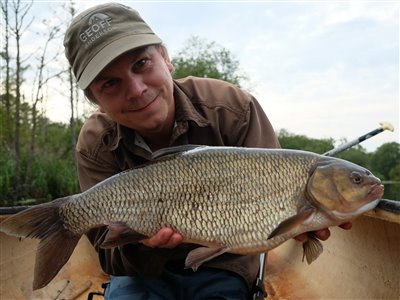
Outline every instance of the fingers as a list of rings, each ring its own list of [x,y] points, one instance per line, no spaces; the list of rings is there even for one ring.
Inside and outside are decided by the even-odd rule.
[[[344,223],[340,225],[338,226],[343,229],[348,230],[352,228],[352,224],[351,222],[348,222]]]
[[[329,229],[327,228],[319,230],[318,230],[312,233],[317,237],[317,238],[323,241],[327,240],[330,236],[331,235]],[[304,243],[305,242],[308,240],[308,233],[303,233],[293,238],[296,239],[296,240]],[[352,228],[352,224],[351,222],[347,222],[340,225],[338,226],[343,229],[348,230]]]
[[[171,248],[173,248],[180,244],[183,240],[183,239],[182,235],[176,232],[172,229],[167,227],[160,229],[155,235],[147,239],[140,241],[143,244],[149,247]]]
[[[327,240],[330,237],[331,233],[330,235],[330,230],[328,228],[324,228],[326,229],[323,229],[315,231],[315,234],[317,238],[323,241]]]
[[[330,236],[330,232],[329,229],[325,228],[327,229],[323,229],[312,232],[317,238],[323,241],[327,240]],[[307,241],[309,237],[307,232],[305,233],[303,233],[293,238],[296,240],[303,243]]]
[[[298,241],[303,243],[307,241],[308,240],[308,236],[307,233],[303,233],[299,235],[294,237],[294,239]]]

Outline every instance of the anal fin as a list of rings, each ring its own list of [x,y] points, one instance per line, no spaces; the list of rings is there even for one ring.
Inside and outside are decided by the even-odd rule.
[[[307,241],[303,243],[303,256],[302,260],[303,262],[305,257],[306,259],[308,264],[310,264],[318,258],[319,256],[323,251],[323,246],[322,244],[316,237],[313,233],[308,233],[308,239]]]
[[[186,258],[185,263],[185,268],[192,268],[195,272],[201,264],[225,253],[229,251],[229,248],[225,247],[215,247],[211,248],[205,247],[199,247],[189,252]]]

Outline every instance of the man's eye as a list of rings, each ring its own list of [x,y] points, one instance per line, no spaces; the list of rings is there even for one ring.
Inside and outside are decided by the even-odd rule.
[[[106,81],[105,81],[103,85],[103,88],[109,88],[115,85],[116,84],[116,80],[115,79],[111,79]]]
[[[148,61],[148,59],[142,59],[138,60],[138,61],[134,63],[133,67],[133,71],[139,71],[145,67]]]

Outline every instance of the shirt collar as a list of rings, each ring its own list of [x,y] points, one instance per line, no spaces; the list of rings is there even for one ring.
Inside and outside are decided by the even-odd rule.
[[[204,127],[210,125],[209,121],[205,118],[197,111],[192,102],[194,100],[192,95],[191,95],[186,91],[179,86],[175,80],[174,82],[174,93],[175,105],[176,113],[175,111],[176,116],[175,117],[177,122],[184,121],[192,121],[196,123],[200,127]]]

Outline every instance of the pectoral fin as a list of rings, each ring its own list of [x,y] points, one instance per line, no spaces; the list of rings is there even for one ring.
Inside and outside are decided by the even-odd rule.
[[[311,207],[309,207],[298,212],[295,216],[291,217],[280,223],[276,229],[272,231],[268,238],[269,239],[276,236],[291,233],[289,232],[294,231],[315,212],[315,208]]]
[[[303,256],[302,260],[303,262],[305,257],[306,259],[308,264],[310,264],[319,257],[319,256],[323,251],[323,246],[321,242],[317,239],[313,233],[308,233],[308,239],[307,241],[303,243]]]
[[[213,248],[203,247],[199,247],[189,252],[186,258],[185,263],[185,268],[192,268],[195,272],[199,266],[205,262],[210,260],[229,251],[229,248],[225,247],[217,247]]]
[[[147,238],[147,236],[136,232],[132,230],[124,223],[121,222],[117,223],[118,222],[109,225],[108,230],[105,236],[104,240],[101,244],[100,247],[104,249],[111,248],[124,245],[130,243],[136,243],[141,240]]]

